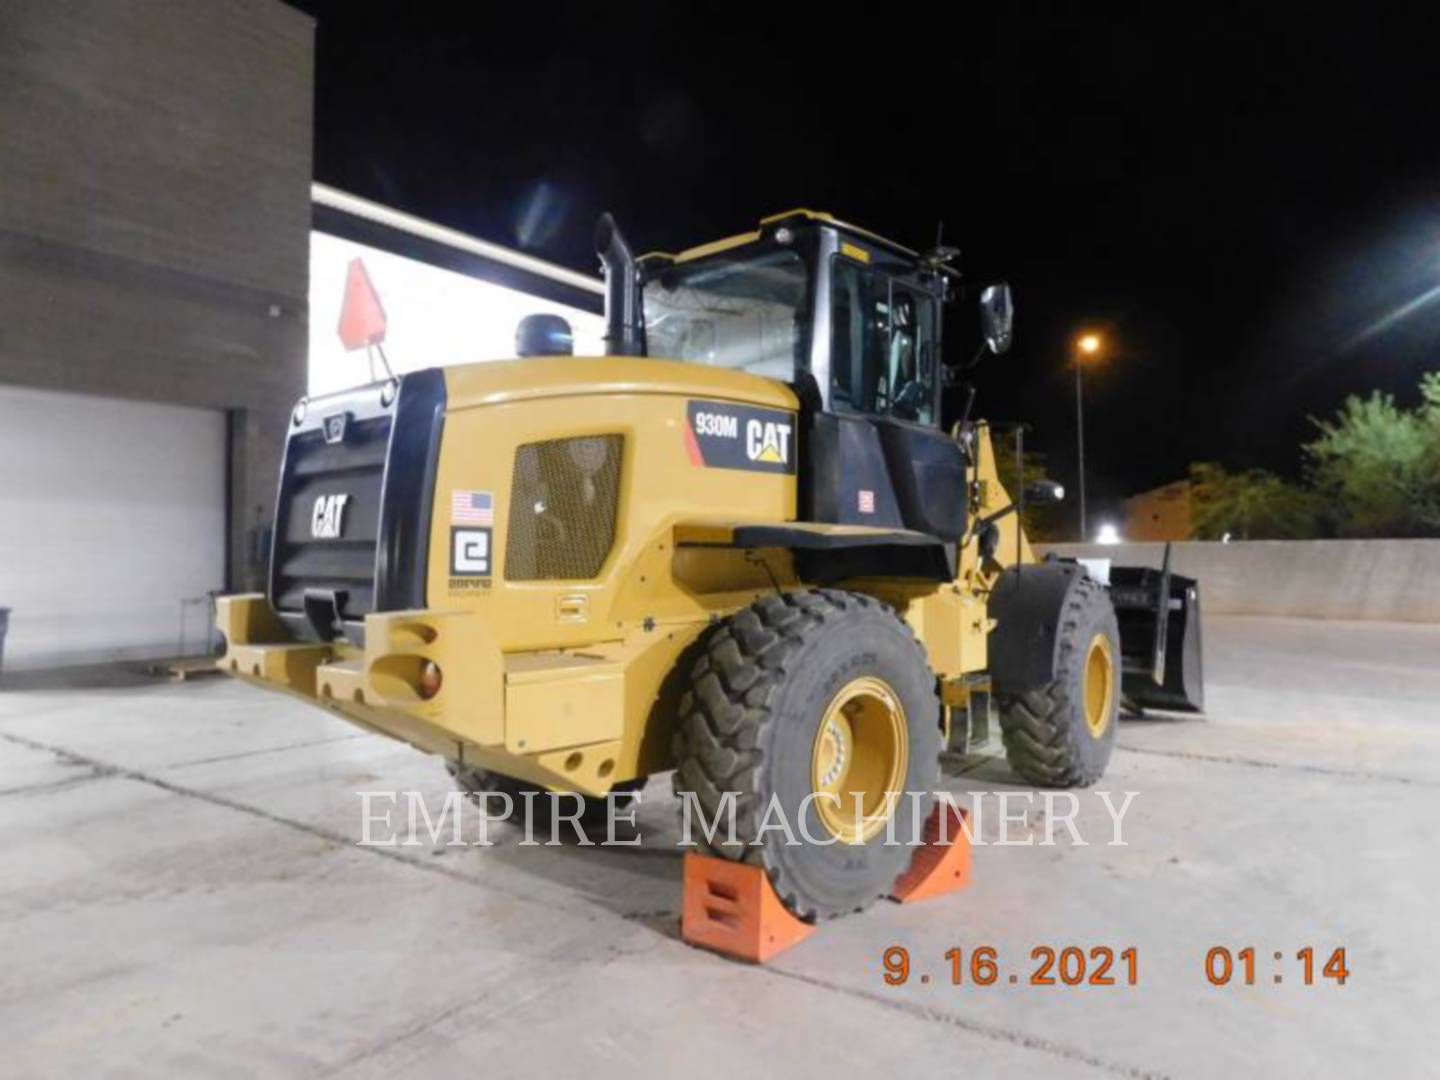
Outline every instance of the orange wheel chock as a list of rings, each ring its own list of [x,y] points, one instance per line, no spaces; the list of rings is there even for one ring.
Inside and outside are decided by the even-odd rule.
[[[684,857],[681,932],[685,942],[760,965],[809,937],[818,927],[796,917],[779,900],[763,868],[688,851]],[[953,804],[941,803],[935,807],[924,827],[921,845],[915,850],[908,868],[895,882],[890,897],[899,903],[915,902],[962,889],[971,882],[971,847],[963,826],[967,815]]]
[[[971,845],[964,826],[967,814],[953,803],[938,802],[924,826],[923,843],[915,851],[908,869],[897,878],[890,898],[900,903],[916,902],[965,888],[971,881]]]
[[[763,868],[691,852],[685,853],[681,935],[686,942],[759,965],[807,938],[817,927],[794,916],[778,898]]]

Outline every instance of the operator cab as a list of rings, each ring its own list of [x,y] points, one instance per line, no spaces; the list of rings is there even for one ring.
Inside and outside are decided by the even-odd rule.
[[[799,522],[867,527],[884,536],[866,548],[856,547],[854,532],[829,534],[835,549],[818,552],[802,572],[817,580],[874,574],[948,580],[955,574],[956,546],[966,533],[969,462],[964,447],[941,429],[941,312],[958,274],[947,265],[954,251],[920,254],[822,213],[800,210],[764,219],[757,230],[677,254],[653,253],[636,261],[608,214],[597,227],[596,246],[606,270],[607,352],[657,357],[742,371],[793,385],[800,401]],[[987,342],[997,353],[1009,345],[1009,289],[999,285],[982,293],[981,313]]]
[[[912,251],[820,213],[797,211],[765,219],[758,230],[674,255],[654,253],[640,259],[645,344],[648,355],[743,370],[796,385],[810,384],[825,410],[885,417],[932,426],[939,423],[941,310],[947,291],[947,272]]]

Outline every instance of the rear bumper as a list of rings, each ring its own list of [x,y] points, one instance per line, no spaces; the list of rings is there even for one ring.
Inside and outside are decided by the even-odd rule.
[[[378,613],[365,617],[364,646],[296,641],[274,614],[262,593],[220,598],[216,623],[228,646],[218,664],[222,670],[246,682],[286,692],[428,752],[493,769],[552,788],[602,794],[617,782],[641,775],[633,748],[624,746],[627,674],[636,658],[629,649],[503,655],[483,620],[472,612],[423,610]],[[420,673],[426,662],[434,662],[442,672],[440,691],[427,700],[419,691]]]

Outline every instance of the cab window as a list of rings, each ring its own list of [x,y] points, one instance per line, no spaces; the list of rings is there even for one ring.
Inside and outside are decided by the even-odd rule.
[[[648,353],[653,356],[741,370],[791,383],[808,355],[808,275],[804,261],[795,251],[786,249],[763,251],[746,249],[667,267],[645,283],[643,295]]]
[[[931,294],[877,270],[837,257],[833,263],[831,304],[832,316],[832,407],[838,410],[880,415],[932,425],[936,395],[936,300]]]

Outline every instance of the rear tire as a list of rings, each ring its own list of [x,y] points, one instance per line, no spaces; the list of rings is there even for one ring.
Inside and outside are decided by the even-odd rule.
[[[997,693],[1003,739],[1009,764],[1023,779],[1038,786],[1064,788],[1088,786],[1101,779],[1113,749],[1120,698],[1119,643],[1118,626],[1112,604],[1103,586],[1087,576],[1078,579],[1066,598],[1058,619],[1056,678],[1047,686],[1019,694]]]
[[[712,845],[692,817],[693,838],[710,854],[763,867],[784,905],[801,918],[811,919],[860,910],[887,893],[913,853],[908,843],[927,813],[939,770],[940,708],[936,680],[919,642],[894,610],[870,596],[826,589],[763,597],[710,630],[682,701],[676,743],[675,792],[718,828]],[[735,832],[730,837],[722,803],[733,792]],[[782,813],[798,843],[792,846],[777,822]],[[857,829],[853,809],[856,792],[864,815]],[[894,843],[886,843],[892,822]]]

